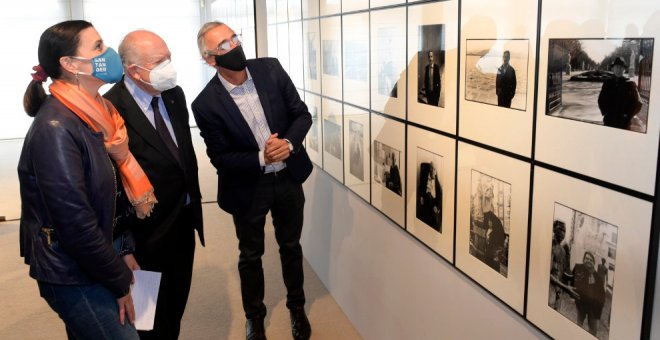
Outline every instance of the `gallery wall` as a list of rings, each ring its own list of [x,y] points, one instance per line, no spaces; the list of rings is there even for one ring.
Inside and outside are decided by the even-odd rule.
[[[656,99],[660,97],[651,66],[658,62],[655,39],[660,31],[660,7],[649,1],[587,2],[578,7],[565,0],[550,2],[511,0],[494,2],[481,0],[404,2],[391,0],[347,1],[267,0],[268,55],[278,58],[290,75],[310,109],[314,121],[305,145],[318,171],[313,189],[306,188],[314,206],[327,202],[316,188],[330,186],[330,200],[360,202],[359,214],[378,215],[372,223],[340,227],[335,221],[354,223],[313,210],[308,227],[318,232],[318,222],[331,230],[364,228],[379,234],[399,228],[403,239],[390,244],[396,250],[409,240],[489,295],[523,320],[549,336],[561,338],[633,338],[650,336],[657,253],[656,189],[659,125]],[[619,67],[635,95],[626,109],[601,93]],[[575,319],[588,294],[601,313],[594,327]],[[615,121],[610,106],[634,118]],[[379,245],[365,245],[363,252],[379,252]],[[338,280],[339,272],[328,274],[327,280]],[[370,258],[373,253],[354,255]]]

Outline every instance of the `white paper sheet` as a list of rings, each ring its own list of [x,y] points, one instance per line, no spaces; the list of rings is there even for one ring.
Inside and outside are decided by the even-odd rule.
[[[139,330],[152,330],[153,328],[161,276],[161,273],[141,270],[134,271],[135,283],[132,287],[132,297],[136,314],[135,327]]]

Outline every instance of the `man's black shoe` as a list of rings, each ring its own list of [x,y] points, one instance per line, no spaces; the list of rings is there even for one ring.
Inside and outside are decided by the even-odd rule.
[[[255,317],[257,318],[247,319],[246,324],[246,340],[266,340],[265,330],[264,325],[264,320],[260,317]]]
[[[308,340],[311,335],[311,327],[308,319],[305,313],[304,307],[300,306],[299,307],[295,307],[290,310],[290,313],[293,339],[298,340]]]

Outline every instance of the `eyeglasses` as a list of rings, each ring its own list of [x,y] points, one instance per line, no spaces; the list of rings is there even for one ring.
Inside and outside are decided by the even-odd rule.
[[[219,43],[217,47],[216,46],[216,51],[226,52],[232,49],[232,45],[235,46],[241,45],[241,39],[242,41],[241,35],[235,34],[229,39],[226,39]],[[206,51],[212,54],[213,50],[209,51]]]

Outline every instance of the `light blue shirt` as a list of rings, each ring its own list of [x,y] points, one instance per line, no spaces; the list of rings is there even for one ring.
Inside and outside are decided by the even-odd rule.
[[[253,134],[259,146],[260,151],[258,155],[260,164],[264,169],[264,173],[276,172],[281,170],[287,166],[282,162],[277,162],[266,165],[264,156],[265,144],[271,134],[258,94],[249,70],[246,69],[247,73],[247,80],[243,83],[239,85],[234,85],[227,81],[218,73],[218,77],[223,85],[234,101]]]
[[[131,78],[126,76],[124,79],[125,86],[154,128],[155,128],[154,112],[151,103],[153,96],[135,84],[135,83]],[[159,109],[165,123],[174,143],[178,146],[178,143],[175,136],[170,118],[162,98],[158,96],[160,98],[158,102],[159,104]]]

